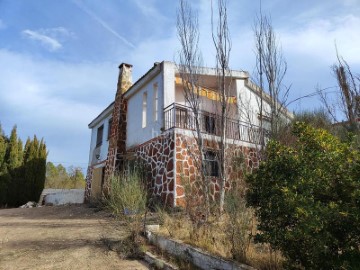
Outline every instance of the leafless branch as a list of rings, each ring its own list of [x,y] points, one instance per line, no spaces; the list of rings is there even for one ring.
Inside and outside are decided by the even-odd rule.
[[[200,93],[201,89],[199,80],[201,80],[199,76],[202,63],[202,57],[198,45],[199,40],[198,19],[197,14],[193,12],[190,6],[186,0],[180,0],[180,4],[177,13],[177,33],[181,46],[181,48],[178,54],[179,60],[177,65],[178,71],[182,80],[183,92],[187,103],[193,115],[193,118],[195,122],[195,132],[194,137],[197,143],[199,155],[192,155],[199,174],[205,199],[205,214],[207,219],[209,212],[209,182],[206,176],[204,160],[205,152],[203,142],[203,137],[201,132],[200,111]]]
[[[284,86],[283,81],[287,72],[287,63],[283,56],[281,47],[278,41],[272,25],[271,18],[268,16],[264,15],[260,8],[260,13],[256,17],[253,30],[254,31],[255,43],[256,71],[256,76],[261,90],[267,92],[270,97],[270,126],[271,132],[274,136],[278,132],[281,116],[283,115],[291,86]],[[263,127],[262,116],[264,113],[264,93],[260,92],[260,99],[258,103],[260,116],[260,126]]]
[[[218,88],[220,99],[219,103],[220,107],[220,131],[219,158],[220,187],[219,206],[220,213],[224,212],[223,211],[225,195],[225,186],[227,181],[226,168],[226,153],[227,143],[226,145],[227,122],[229,110],[228,106],[229,104],[228,99],[231,86],[230,87],[231,80],[226,78],[232,76],[229,67],[229,61],[231,49],[231,39],[228,25],[227,2],[226,0],[217,0],[217,22],[215,27],[213,3],[211,0],[211,15],[212,37],[216,52],[216,66],[218,81]]]

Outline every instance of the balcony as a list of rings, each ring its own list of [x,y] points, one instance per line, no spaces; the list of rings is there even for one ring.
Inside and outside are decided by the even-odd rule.
[[[231,139],[246,142],[260,145],[265,144],[270,136],[270,132],[267,130],[235,119],[227,118],[226,135],[227,139]],[[164,129],[166,130],[174,128],[178,128],[190,130],[195,130],[195,118],[191,108],[175,103],[173,103],[164,109]],[[205,111],[199,111],[200,127],[202,133],[215,136],[220,136],[221,116]]]

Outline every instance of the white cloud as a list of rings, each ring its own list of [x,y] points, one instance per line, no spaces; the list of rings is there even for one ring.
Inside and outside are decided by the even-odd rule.
[[[158,10],[154,5],[153,1],[147,0],[149,1],[135,0],[134,2],[143,15],[150,17],[152,17],[158,20],[161,19],[165,19],[165,18]]]
[[[62,44],[57,40],[56,39],[36,31],[35,31],[27,29],[22,31],[22,34],[26,37],[33,40],[38,41],[45,47],[49,50],[51,51],[55,51],[60,49],[62,48]]]
[[[35,133],[38,137],[44,137],[49,151],[49,160],[56,161],[74,161],[74,165],[87,162],[90,133],[87,127],[88,123],[102,111],[113,99],[115,95],[117,72],[117,63],[81,63],[75,64],[34,58],[26,54],[14,53],[0,48],[0,62],[7,63],[7,67],[0,78],[0,120],[3,128],[8,135],[14,123],[18,125],[20,137],[24,140]]]
[[[39,32],[43,34],[45,34],[52,37],[56,37],[60,39],[69,38],[74,38],[77,36],[73,32],[63,27],[56,27],[54,28],[40,29]]]
[[[309,57],[318,61],[322,61],[326,63],[332,63],[335,58],[335,41],[339,49],[340,54],[351,63],[360,64],[360,52],[358,47],[353,44],[360,44],[360,17],[353,15],[348,15],[329,19],[317,19],[309,22],[301,28],[293,31],[280,32],[280,35],[283,46],[288,53],[301,55]]]
[[[27,29],[22,31],[23,36],[33,40],[38,41],[46,48],[50,51],[56,51],[62,48],[64,46],[61,42],[65,41],[70,38],[76,38],[76,34],[71,31],[63,27],[56,27],[54,28],[43,28],[36,30],[37,31]]]

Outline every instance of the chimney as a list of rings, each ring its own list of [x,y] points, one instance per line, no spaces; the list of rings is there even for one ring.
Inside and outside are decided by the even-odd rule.
[[[119,75],[118,79],[117,92],[116,96],[124,94],[132,85],[132,65],[126,63],[122,63],[119,67]]]
[[[127,118],[126,120],[127,112],[127,102],[122,95],[131,87],[132,83],[132,65],[123,63],[119,67],[119,74],[117,86],[117,90],[114,103],[114,108],[112,114],[112,122],[109,139],[108,152],[108,156],[105,165],[105,171],[103,189],[103,194],[108,195],[110,191],[111,185],[111,176],[116,173],[123,168],[124,161],[122,157],[126,152],[126,134]]]

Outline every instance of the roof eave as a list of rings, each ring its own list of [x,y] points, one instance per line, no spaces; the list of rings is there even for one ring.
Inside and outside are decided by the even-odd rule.
[[[96,126],[99,122],[105,118],[111,113],[112,113],[114,105],[114,102],[112,102],[109,106],[102,111],[99,115],[88,124],[88,128],[90,129]]]

